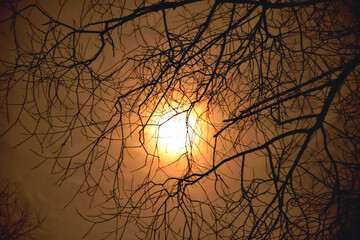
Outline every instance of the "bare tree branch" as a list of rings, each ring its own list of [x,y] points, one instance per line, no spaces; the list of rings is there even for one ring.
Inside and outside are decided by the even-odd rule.
[[[341,239],[356,218],[353,209],[359,209],[359,156],[360,150],[359,43],[359,27],[346,4],[339,0],[269,1],[226,0],[210,1],[185,0],[173,1],[97,1],[85,0],[80,3],[60,2],[55,7],[40,1],[1,4],[7,14],[0,21],[1,26],[11,26],[3,32],[15,42],[9,55],[0,59],[1,100],[8,114],[8,127],[2,136],[21,127],[24,138],[18,142],[35,141],[39,147],[33,150],[43,161],[52,163],[51,173],[59,175],[59,185],[71,178],[81,178],[82,184],[70,199],[70,203],[78,194],[88,194],[91,199],[91,207],[99,212],[94,217],[83,212],[79,214],[96,226],[110,221],[117,226],[104,238],[178,239]]]

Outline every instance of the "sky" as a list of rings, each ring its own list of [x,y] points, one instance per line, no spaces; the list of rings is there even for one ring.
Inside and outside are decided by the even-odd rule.
[[[35,138],[18,145],[26,136],[23,130],[17,126],[0,138],[0,179],[8,179],[19,184],[19,200],[28,203],[33,211],[46,219],[43,224],[37,232],[36,239],[42,240],[49,239],[59,240],[64,239],[81,239],[87,232],[92,225],[81,217],[78,212],[87,214],[96,213],[93,208],[89,209],[90,199],[85,193],[77,195],[76,199],[71,199],[82,184],[82,177],[77,175],[60,184],[58,180],[58,176],[50,173],[52,166],[50,162],[38,166],[42,159],[37,153],[42,153]],[[180,114],[179,118],[169,119],[157,119],[153,121],[164,123],[162,130],[158,132],[150,129],[146,134],[160,136],[160,152],[169,159],[174,157],[174,153],[169,153],[170,149],[179,149],[178,142],[174,145],[162,141],[163,139],[175,137],[166,135],[170,132],[176,133],[175,138],[185,140],[190,136],[182,134],[186,126],[177,123],[184,120],[184,115]],[[124,179],[136,182],[146,175],[147,168],[133,174],[133,171],[143,164],[134,160],[145,158],[144,153],[136,150],[128,150],[126,157],[135,161],[128,161],[126,167],[129,172],[124,174]],[[259,177],[265,175],[268,165],[258,156],[250,155],[250,160],[247,164],[247,168],[252,170],[245,173],[250,179],[255,168]],[[160,179],[168,174],[174,176],[182,175],[187,163],[180,161],[178,165],[174,164],[167,167],[168,162],[162,162],[162,167],[167,170],[162,173],[157,173]],[[0,102],[0,133],[8,127],[8,116],[11,123],[16,117],[16,111],[6,114],[6,106]],[[99,239],[108,230],[112,230],[115,226],[111,223],[97,226],[87,235],[85,239]],[[0,34],[0,53],[10,60],[9,48],[13,39]],[[223,172],[230,176],[238,174],[239,167],[238,163],[229,163]],[[204,134],[212,137],[214,130],[200,124],[193,129],[210,132]],[[211,162],[211,150],[208,149],[201,154],[204,161]],[[70,8],[64,10],[62,18],[70,21],[73,14]],[[56,5],[45,1],[47,10],[52,13],[57,11]],[[254,133],[250,131],[243,140],[251,144]],[[211,117],[220,122],[223,117],[220,111],[216,112]],[[238,187],[238,182],[229,180],[229,188]],[[130,145],[138,141],[136,133],[134,138],[129,140]],[[196,125],[196,116],[191,116],[190,123]],[[148,148],[151,152],[155,145],[153,141]],[[194,196],[201,198],[201,193],[194,191]],[[74,144],[82,144],[81,140],[76,139]],[[10,24],[4,24],[3,29],[9,28]],[[72,5],[75,11],[81,7]],[[118,145],[108,151],[116,151]],[[129,40],[129,46],[136,44]],[[17,99],[16,93],[10,97]],[[20,35],[26,33],[20,29]],[[128,232],[129,236],[134,233]],[[7,14],[2,11],[0,14]],[[172,119],[176,123],[171,123]],[[189,135],[194,134],[189,131]],[[229,146],[224,145],[224,149]]]
[[[45,164],[34,169],[40,162],[41,158],[32,151],[36,143],[33,141],[26,142],[25,144],[18,146],[19,143],[24,136],[22,131],[18,129],[9,132],[0,138],[0,180],[6,179],[18,185],[18,200],[24,205],[29,205],[34,217],[39,213],[40,219],[45,219],[40,229],[36,230],[35,235],[37,240],[55,239],[53,240],[74,239],[81,239],[91,226],[88,222],[81,218],[77,212],[82,210],[86,211],[88,209],[89,199],[85,196],[80,196],[74,200],[73,204],[67,205],[80,185],[80,184],[74,177],[59,187],[57,176],[50,174],[51,166]],[[11,55],[8,50],[13,46],[12,38],[1,34],[0,37],[0,52],[3,58],[11,59]],[[2,101],[0,104],[0,125],[1,133],[8,127],[6,109]],[[102,231],[94,231],[86,239],[99,239]],[[1,31],[6,31],[10,28],[10,24],[2,25]],[[4,9],[0,7],[0,15],[6,16]],[[51,1],[48,2],[47,7],[51,6]]]
[[[24,145],[16,147],[20,138],[18,134],[14,134],[10,133],[0,139],[0,179],[6,179],[14,183],[18,184],[18,200],[23,204],[28,204],[34,215],[39,214],[40,219],[46,219],[41,226],[35,233],[38,240],[54,239],[55,240],[70,239],[81,239],[91,226],[90,224],[80,217],[76,210],[87,210],[89,202],[89,198],[85,196],[80,196],[74,200],[73,204],[67,205],[80,184],[76,179],[72,178],[67,181],[59,187],[57,183],[57,177],[49,173],[50,165],[45,164],[34,169],[39,163],[40,159],[38,155],[31,151],[34,143],[29,142]],[[101,234],[95,230],[93,235],[89,235],[87,239],[99,239]],[[1,117],[3,120],[4,116],[2,113]]]
[[[69,206],[65,208],[71,196],[79,183],[75,182],[71,180],[66,183],[60,188],[56,185],[57,178],[49,173],[49,169],[45,166],[31,170],[37,163],[40,159],[37,155],[30,151],[31,148],[23,147],[14,148],[17,142],[14,136],[2,138],[0,144],[1,148],[0,171],[1,177],[19,184],[18,192],[22,201],[28,202],[31,210],[39,213],[41,217],[45,217],[45,220],[40,230],[37,231],[37,239],[81,239],[82,235],[88,230],[89,225],[75,212],[75,206],[83,204],[87,202],[87,198],[81,198],[77,199],[76,204]]]

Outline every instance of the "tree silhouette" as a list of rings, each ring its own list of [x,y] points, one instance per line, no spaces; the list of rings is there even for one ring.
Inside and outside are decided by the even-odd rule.
[[[25,239],[35,239],[34,234],[41,225],[42,221],[39,216],[35,217],[31,213],[27,205],[21,206],[18,201],[18,196],[17,187],[15,184],[8,181],[2,181],[0,184],[0,239],[6,240]]]
[[[36,152],[44,161],[53,163],[52,173],[57,174],[61,183],[71,177],[80,177],[84,182],[73,197],[85,191],[92,199],[91,206],[100,208],[96,216],[80,213],[95,225],[111,221],[116,225],[106,237],[113,238],[168,239],[338,239],[344,237],[346,227],[355,219],[359,196],[359,74],[359,27],[349,1],[307,0],[298,1],[234,0],[199,1],[195,0],[121,1],[90,1],[59,1],[56,6],[43,2],[28,3],[11,1],[3,5],[7,13],[2,19],[3,30],[14,42],[12,52],[1,60],[2,101],[8,113],[8,131],[21,127],[26,136],[22,141],[36,141],[39,148]],[[175,118],[186,126],[185,138],[175,153],[171,153],[160,130]]]

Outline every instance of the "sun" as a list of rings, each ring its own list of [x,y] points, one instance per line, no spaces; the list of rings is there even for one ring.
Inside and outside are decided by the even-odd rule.
[[[160,154],[170,156],[179,156],[189,150],[189,149],[194,137],[194,117],[186,111],[180,109],[172,110],[165,114],[160,117],[158,128],[158,145]]]
[[[196,159],[196,163],[200,165],[200,159],[208,153],[211,142],[211,136],[209,130],[211,130],[209,123],[208,116],[203,113],[204,106],[200,105],[195,106],[190,104],[186,104],[180,101],[167,101],[158,105],[156,109],[151,111],[144,130],[144,145],[146,153],[159,160],[158,163],[160,167],[166,167],[166,169],[175,168],[177,172],[188,168],[188,164]]]

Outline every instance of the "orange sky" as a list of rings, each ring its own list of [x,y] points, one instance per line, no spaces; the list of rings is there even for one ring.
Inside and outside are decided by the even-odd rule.
[[[33,170],[29,170],[39,162],[40,158],[30,150],[33,148],[34,141],[29,142],[16,148],[13,148],[23,136],[15,129],[0,139],[0,176],[11,180],[20,183],[19,191],[24,200],[29,202],[32,208],[46,218],[43,229],[38,232],[38,240],[44,240],[51,239],[55,240],[70,239],[80,239],[91,225],[85,221],[76,213],[75,208],[86,211],[89,200],[86,196],[80,194],[71,205],[64,209],[74,192],[81,184],[76,178],[71,178],[59,188],[56,184],[57,176],[49,174],[50,165],[45,165]],[[8,38],[0,34],[0,51],[2,55],[6,55],[11,44]],[[4,105],[0,105],[0,130],[4,130],[7,125]],[[102,224],[100,229],[96,229],[85,239],[99,239],[100,233],[107,229]],[[352,21],[347,11],[344,15],[347,21]],[[3,9],[0,8],[0,15],[6,15]]]

